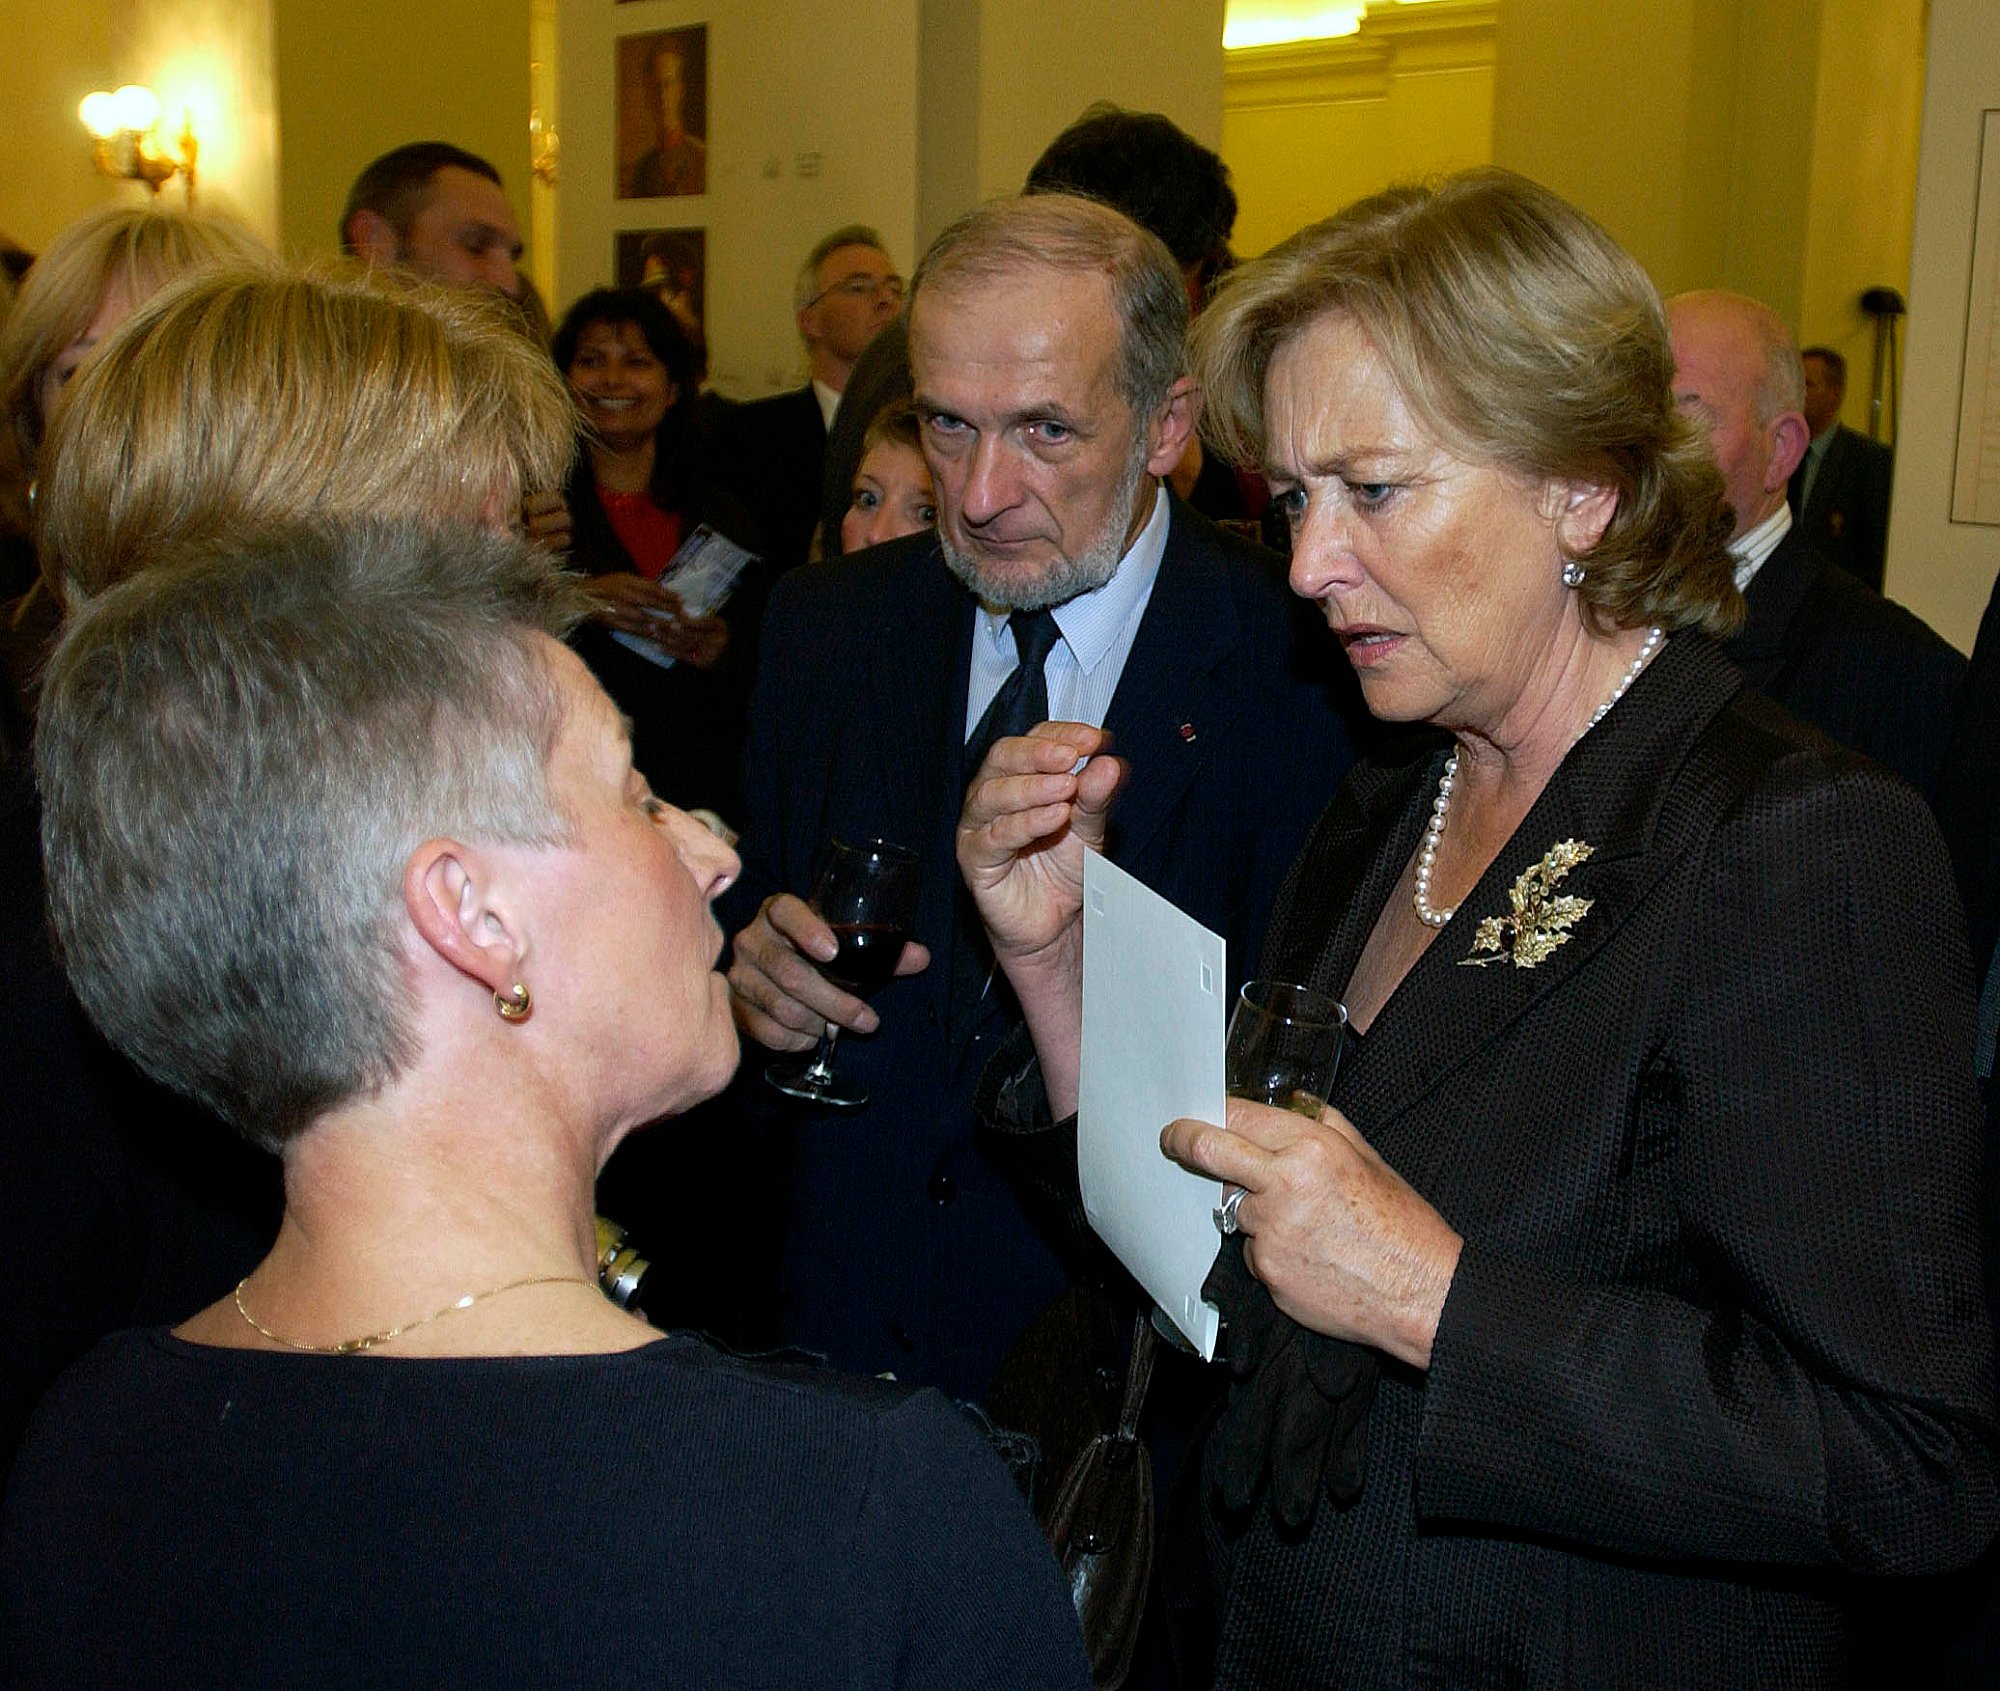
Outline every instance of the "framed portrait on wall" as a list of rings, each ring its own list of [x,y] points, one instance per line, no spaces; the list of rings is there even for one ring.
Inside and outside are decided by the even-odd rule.
[[[708,95],[707,28],[706,24],[622,37],[616,41],[616,196],[623,199],[680,197],[706,194],[706,142]]]
[[[655,292],[678,322],[698,340],[702,336],[705,314],[705,230],[697,228],[663,228],[616,233],[613,271],[619,288],[644,288]]]

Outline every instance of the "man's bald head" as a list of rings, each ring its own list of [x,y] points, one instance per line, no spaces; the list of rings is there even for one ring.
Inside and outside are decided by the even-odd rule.
[[[1739,536],[1758,526],[1784,502],[1788,482],[1811,438],[1801,411],[1805,377],[1793,336],[1775,312],[1756,299],[1719,290],[1704,290],[1677,295],[1665,305],[1676,363],[1675,395],[1682,407],[1703,426],[1722,471]]]

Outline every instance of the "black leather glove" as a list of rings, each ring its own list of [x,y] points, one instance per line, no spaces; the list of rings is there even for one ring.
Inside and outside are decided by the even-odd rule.
[[[1250,1507],[1267,1487],[1273,1515],[1288,1534],[1303,1531],[1313,1516],[1322,1486],[1336,1504],[1351,1504],[1360,1493],[1367,1416],[1379,1374],[1379,1358],[1372,1349],[1309,1331],[1283,1314],[1246,1266],[1241,1235],[1226,1238],[1202,1291],[1224,1316],[1227,1361],[1232,1377],[1227,1403],[1210,1438],[1211,1472],[1224,1510],[1237,1513]]]

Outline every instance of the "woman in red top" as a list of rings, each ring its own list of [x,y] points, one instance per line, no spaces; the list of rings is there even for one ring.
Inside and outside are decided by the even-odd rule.
[[[576,302],[556,332],[552,353],[571,385],[584,425],[583,442],[565,494],[573,520],[573,563],[589,577],[600,609],[576,646],[633,725],[636,761],[658,792],[675,804],[732,814],[761,592],[761,568],[751,565],[723,603],[702,615],[680,593],[690,571],[683,548],[703,524],[747,551],[757,549],[741,514],[709,481],[692,346],[657,297],[643,290],[596,290]]]

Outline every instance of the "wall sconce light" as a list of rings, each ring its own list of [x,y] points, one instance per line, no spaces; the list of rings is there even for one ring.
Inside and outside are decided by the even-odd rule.
[[[554,127],[547,123],[537,107],[531,110],[529,125],[531,172],[535,178],[551,188],[557,186],[559,175],[560,139]]]
[[[176,158],[161,149],[155,133],[160,117],[160,102],[150,88],[127,84],[114,92],[94,91],[79,104],[79,117],[94,139],[94,163],[101,172],[119,179],[143,181],[154,194],[176,173],[181,173],[188,203],[193,205],[197,144],[190,117],[185,115]]]

